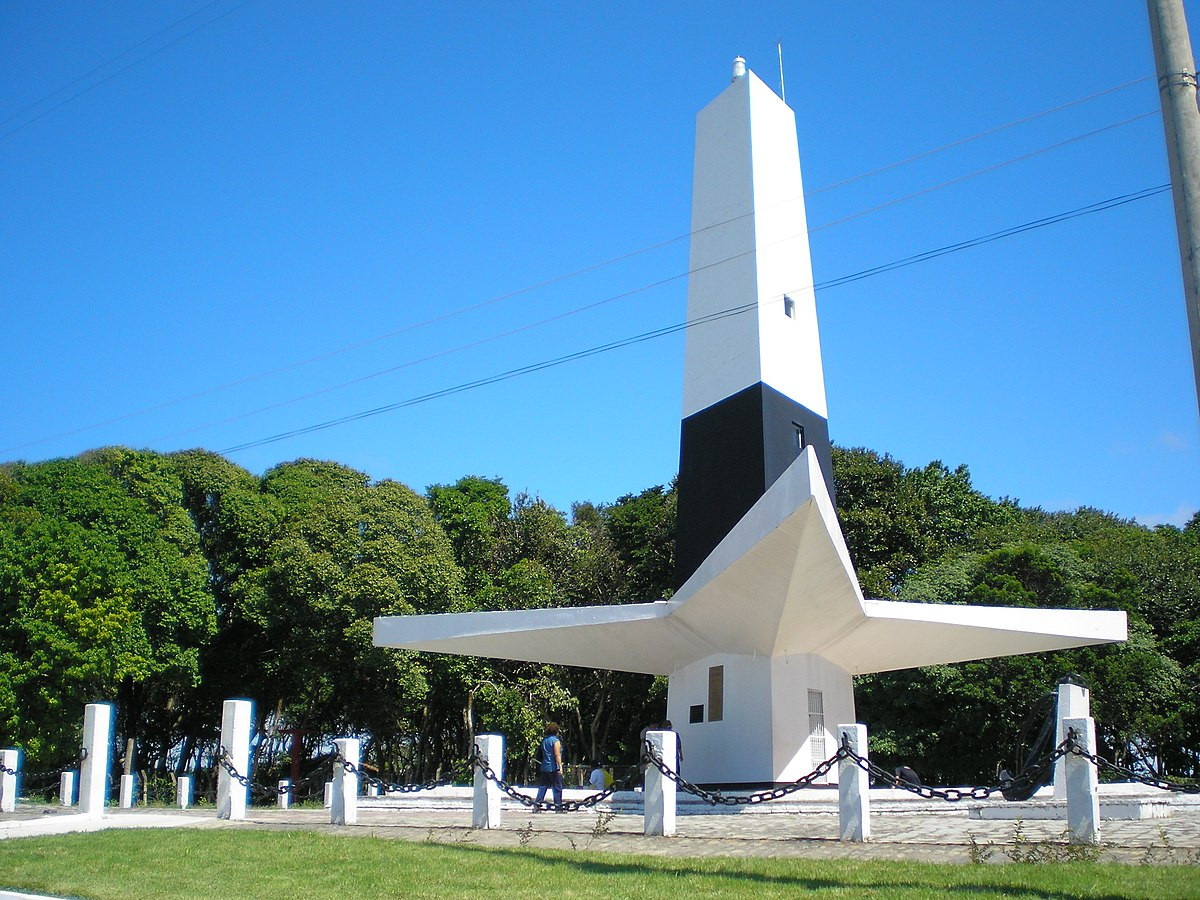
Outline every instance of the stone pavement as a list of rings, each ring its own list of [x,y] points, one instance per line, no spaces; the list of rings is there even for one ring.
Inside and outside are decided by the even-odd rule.
[[[995,845],[990,862],[1006,862],[1005,849],[1013,849],[1019,829],[1024,840],[1064,842],[1065,820],[1033,817],[1052,814],[1053,803],[1025,804],[1014,811],[1002,801],[952,804],[900,798],[892,791],[872,791],[871,841],[858,844],[837,841],[838,818],[833,797],[801,802],[776,801],[750,807],[716,808],[683,802],[673,837],[644,837],[641,811],[628,802],[571,813],[535,813],[506,798],[500,829],[472,830],[468,788],[377,800],[361,799],[356,826],[330,826],[328,809],[251,808],[245,821],[233,823],[214,819],[211,809],[183,812],[158,809],[109,810],[98,824],[54,807],[19,806],[17,813],[0,819],[0,837],[63,833],[76,827],[192,827],[319,831],[325,833],[502,848],[539,848],[680,857],[782,857],[912,860],[966,864],[972,860],[972,840],[978,846]],[[1103,821],[1101,861],[1117,862],[1200,863],[1200,797],[1168,795],[1165,809],[1161,792],[1146,799],[1155,802],[1154,818]],[[1021,819],[970,818],[971,807],[998,815],[1022,815]]]

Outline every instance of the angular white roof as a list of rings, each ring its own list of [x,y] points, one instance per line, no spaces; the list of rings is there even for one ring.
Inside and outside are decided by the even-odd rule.
[[[1119,641],[1128,636],[1125,612],[1058,610],[909,603],[863,599],[814,451],[809,447],[757,502],[670,601],[640,604],[376,618],[373,641],[379,646],[660,674],[718,653],[777,656],[806,653],[820,656],[852,675]]]

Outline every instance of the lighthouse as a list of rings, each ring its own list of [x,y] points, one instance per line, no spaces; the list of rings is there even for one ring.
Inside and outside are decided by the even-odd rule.
[[[677,545],[678,589],[668,601],[566,608],[382,617],[374,622],[374,643],[379,646],[666,675],[668,714],[686,749],[685,778],[700,784],[749,785],[790,782],[805,775],[837,749],[836,726],[855,722],[853,675],[1120,641],[1128,633],[1125,612],[1060,610],[910,603],[864,598],[834,508],[825,392],[794,113],[738,58],[729,84],[698,114],[681,433]]]

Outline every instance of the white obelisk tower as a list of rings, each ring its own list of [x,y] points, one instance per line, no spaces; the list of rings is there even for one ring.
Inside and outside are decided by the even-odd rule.
[[[686,342],[678,508],[677,581],[681,585],[808,445],[814,448],[826,486],[833,485],[826,399],[794,112],[738,58],[730,85],[698,114],[695,146],[688,321]],[[801,775],[826,756],[833,742],[823,723],[855,721],[850,675],[808,654],[777,659],[721,653],[694,663],[671,675],[668,714],[697,763],[687,774],[727,781],[760,781],[767,770],[780,782]],[[743,738],[752,716],[759,736],[751,743]]]
[[[726,785],[793,781],[837,751],[836,725],[855,722],[852,675],[1124,640],[1125,613],[903,603],[863,598],[834,508],[824,386],[793,112],[737,59],[732,82],[698,115],[677,534],[678,590],[670,600],[635,604],[376,618],[376,645],[668,675],[668,715],[681,738],[683,776],[693,782]]]

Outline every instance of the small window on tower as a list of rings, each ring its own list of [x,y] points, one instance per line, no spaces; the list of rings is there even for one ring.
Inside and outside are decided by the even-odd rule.
[[[786,295],[783,298],[783,302],[785,315],[791,318],[795,318],[795,301]]]
[[[806,447],[804,431],[804,427],[798,423],[793,422],[793,426],[795,435],[795,449],[798,454]]]
[[[694,705],[690,706],[689,715],[689,724],[704,723],[704,706],[702,705]]]
[[[709,722],[723,721],[724,666],[709,667],[708,694]]]

